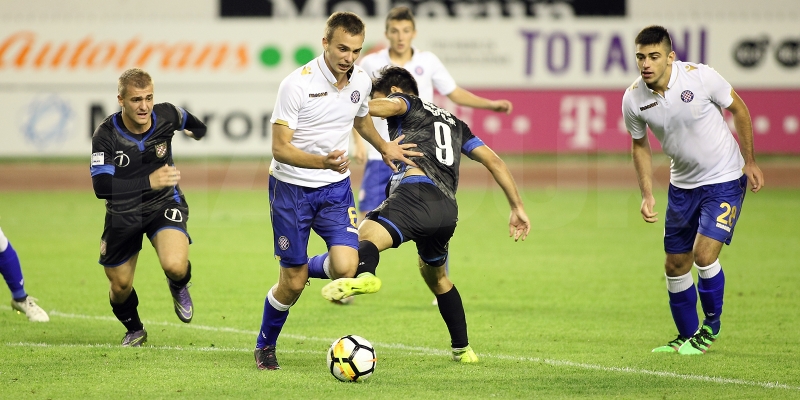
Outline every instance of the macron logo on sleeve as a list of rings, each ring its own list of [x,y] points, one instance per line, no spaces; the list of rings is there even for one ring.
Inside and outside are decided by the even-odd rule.
[[[97,153],[92,153],[91,160],[91,166],[99,166],[104,164],[104,152],[95,152]]]

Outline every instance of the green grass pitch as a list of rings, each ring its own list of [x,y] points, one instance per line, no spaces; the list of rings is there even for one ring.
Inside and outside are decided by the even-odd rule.
[[[501,191],[463,190],[459,193],[460,223],[451,245],[451,275],[464,299],[471,343],[481,359],[478,365],[460,365],[449,360],[449,336],[418,271],[413,243],[383,253],[378,272],[384,288],[375,295],[358,297],[352,306],[334,306],[318,295],[324,282],[313,280],[292,310],[277,347],[281,371],[257,371],[252,354],[267,289],[276,281],[278,266],[272,255],[272,240],[266,190],[188,191],[193,274],[194,322],[182,325],[174,314],[167,286],[151,246],[145,241],[135,281],[149,341],[144,348],[119,348],[124,329],[114,318],[107,300],[107,280],[97,261],[104,205],[89,192],[1,193],[0,225],[21,256],[27,289],[52,316],[48,324],[33,324],[10,309],[8,291],[0,304],[0,398],[273,398],[277,399],[520,398],[800,398],[800,318],[796,317],[800,298],[798,190],[766,190],[757,194],[748,193],[732,245],[724,248],[720,259],[728,279],[721,337],[705,356],[650,354],[650,349],[675,337],[665,290],[662,241],[665,192],[656,194],[661,221],[651,225],[640,220],[637,190],[563,190],[552,188],[522,193],[534,228],[526,241],[514,243],[507,233],[508,209]],[[333,339],[346,334],[359,334],[374,343],[379,358],[375,375],[361,384],[340,383],[326,371],[325,352]],[[315,236],[310,246],[311,255],[323,251],[324,245]]]

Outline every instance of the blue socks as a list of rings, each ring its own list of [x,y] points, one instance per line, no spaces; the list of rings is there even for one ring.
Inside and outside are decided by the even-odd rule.
[[[698,270],[698,290],[702,308],[705,316],[703,323],[711,327],[713,334],[717,334],[720,329],[720,318],[722,310],[725,281],[726,280],[718,259],[715,262],[705,267],[701,267],[694,265]]]
[[[699,297],[704,315],[703,324],[710,326],[714,335],[718,334],[721,326],[720,319],[722,312],[725,277],[718,259],[715,262],[705,267],[700,267],[696,264],[692,265],[698,270],[698,282],[696,291],[691,272],[679,277],[667,277],[667,284],[670,308],[677,328],[681,336],[687,338],[692,336],[698,328],[699,324],[696,308],[697,301]]]
[[[312,257],[308,260],[308,274],[309,278],[330,279],[326,271],[325,265],[328,257],[327,251],[326,253]]]
[[[267,346],[275,346],[279,335],[288,316],[291,305],[284,305],[276,300],[272,293],[273,287],[269,291],[265,301],[261,327],[256,344],[256,348],[263,348]]]
[[[686,338],[691,337],[698,330],[699,321],[696,308],[697,300],[697,294],[691,273],[690,272],[682,276],[676,277],[666,277],[669,296],[669,303],[673,318],[680,336]]]
[[[24,282],[19,259],[17,253],[9,242],[6,248],[0,252],[0,273],[4,278],[12,294],[12,298],[18,301],[27,297],[27,294],[24,288]]]

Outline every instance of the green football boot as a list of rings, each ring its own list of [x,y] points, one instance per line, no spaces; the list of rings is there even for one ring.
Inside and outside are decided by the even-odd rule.
[[[712,344],[717,338],[719,335],[719,331],[716,335],[712,333],[712,328],[707,325],[703,325],[691,338],[683,343],[678,350],[678,353],[682,355],[701,355],[706,353]]]
[[[680,346],[684,344],[688,340],[680,335],[678,335],[675,339],[662,346],[657,347],[652,350],[652,352],[656,352],[658,353],[662,352],[667,353],[678,353]]]

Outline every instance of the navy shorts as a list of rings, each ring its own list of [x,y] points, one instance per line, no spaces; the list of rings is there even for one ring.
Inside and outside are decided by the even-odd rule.
[[[418,254],[422,260],[431,265],[438,266],[444,264],[448,252],[449,242],[453,235],[457,224],[458,210],[456,201],[447,197],[427,176],[413,176],[404,178],[388,198],[379,207],[367,214],[366,218],[379,223],[389,232],[393,239],[393,247],[398,247],[404,242],[412,240],[416,243]]]
[[[691,251],[698,233],[726,244],[730,244],[736,223],[741,212],[747,185],[747,177],[744,175],[737,180],[716,184],[706,185],[691,189],[681,189],[670,184],[669,189],[665,224],[664,245],[665,252],[669,254],[681,254]]]
[[[363,178],[359,194],[359,211],[363,212],[367,212],[372,210],[379,206],[386,198],[386,187],[393,173],[392,169],[382,160],[368,160],[365,166]]]
[[[135,212],[119,214],[106,213],[104,230],[101,237],[100,256],[99,263],[105,267],[115,267],[123,264],[140,251],[142,247],[143,233],[151,240],[160,231],[166,229],[175,229],[185,233],[191,244],[191,239],[187,230],[187,224],[189,216],[189,208],[184,197],[179,196],[180,202],[170,201],[165,202],[159,210],[149,213],[139,213]]]
[[[270,175],[269,182],[270,207],[273,231],[275,256],[283,267],[294,267],[306,264],[308,260],[307,249],[311,228],[324,240],[328,248],[337,245],[348,246],[358,250],[357,214],[349,178],[317,188],[304,187],[280,181]]]

